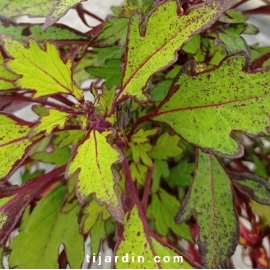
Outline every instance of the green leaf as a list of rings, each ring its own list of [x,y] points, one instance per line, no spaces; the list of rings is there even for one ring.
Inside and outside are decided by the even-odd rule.
[[[178,223],[182,223],[190,217],[192,212],[196,212],[199,229],[199,236],[198,240],[199,250],[202,260],[203,266],[206,268],[228,268],[230,258],[234,253],[239,240],[238,221],[234,208],[233,195],[231,188],[231,182],[223,168],[214,156],[206,154],[199,150],[198,151],[197,161],[194,179],[192,185],[185,198],[177,215],[176,220]]]
[[[182,263],[182,259],[184,258],[180,258],[178,254],[171,249],[162,244],[155,239],[153,238],[151,238],[153,247],[156,253],[156,254],[160,255],[160,264],[163,270],[164,269],[193,269],[193,267],[188,263],[184,261]],[[165,256],[169,256],[170,257],[170,261],[168,262],[164,262],[164,258]],[[162,258],[163,256],[163,260]]]
[[[149,154],[150,157],[157,159],[163,159],[167,160],[170,157],[174,157],[179,156],[182,152],[182,148],[178,146],[180,140],[179,136],[175,135],[171,135],[167,132],[165,132],[158,138],[157,142],[153,147],[153,148]]]
[[[54,141],[54,145],[55,144],[60,148],[67,146],[74,146],[80,141],[81,141],[86,134],[88,132],[81,130],[66,130],[68,131],[63,131],[54,133],[54,134],[56,137]]]
[[[6,65],[11,70],[15,73],[22,76],[16,82],[16,86],[36,92],[33,97],[39,97],[62,93],[70,94],[79,100],[83,100],[83,92],[78,87],[72,79],[71,71],[72,69],[72,63],[71,59],[67,60],[66,63],[61,60],[58,50],[52,42],[46,42],[44,51],[34,39],[30,38],[28,47],[26,47],[21,43],[9,36],[2,36],[2,40],[4,41],[5,49],[10,56],[14,58],[9,60]]]
[[[158,129],[153,129],[147,130],[143,129],[139,129],[138,131],[131,136],[131,141],[135,144],[141,144],[148,143],[149,141],[149,137],[155,135],[157,133]]]
[[[200,35],[197,34],[197,35],[192,36],[191,40],[190,40],[184,45],[182,49],[187,53],[194,54],[196,54],[200,48],[201,44],[201,39]]]
[[[93,199],[84,207],[83,212],[82,231],[85,235],[86,234],[90,232],[91,245],[90,243],[91,251],[92,256],[94,254],[92,253],[98,254],[101,242],[106,236],[105,221],[109,219],[110,215],[108,211],[106,210],[105,206],[100,205]]]
[[[270,206],[268,205],[263,205],[260,203],[255,202],[257,201],[252,201],[251,199],[250,204],[250,206],[253,212],[259,215],[261,219],[262,224],[265,225],[270,225],[270,214],[269,216],[270,210]]]
[[[120,65],[122,64],[122,61],[117,59],[110,59],[106,61],[105,66],[92,66],[86,67],[86,71],[90,73],[94,78],[101,78],[105,79],[105,85],[109,88],[115,87],[113,86],[119,87],[121,82],[122,73],[120,69]]]
[[[90,45],[94,47],[102,47],[115,45],[118,41],[121,46],[123,46],[126,40],[129,19],[128,18],[116,17],[110,17],[108,16],[105,23],[103,23],[102,28],[102,29],[91,41]]]
[[[259,203],[264,204],[270,205],[270,184],[264,179],[255,175],[254,175],[247,173],[241,173],[241,175],[246,178],[245,179],[239,180],[235,179],[233,183],[237,188],[238,190],[249,198]]]
[[[83,218],[82,225],[81,229],[83,234],[87,234],[92,228],[98,219],[98,217],[101,217],[104,222],[110,218],[110,214],[109,213],[106,209],[106,207],[99,204],[98,204],[96,200],[92,199],[83,209]]]
[[[14,79],[17,79],[17,76],[9,71],[5,68],[3,62],[4,64],[4,58],[0,52],[0,54],[0,88],[0,92],[4,90],[10,90],[15,89],[15,85],[11,82],[16,80]]]
[[[162,81],[153,87],[150,91],[150,96],[152,101],[155,102],[159,102],[163,100],[166,96],[167,95],[173,80],[169,79]]]
[[[108,210],[116,220],[122,222],[123,218],[123,212],[119,195],[114,188],[115,184],[114,175],[112,169],[113,164],[119,161],[120,157],[120,152],[107,141],[107,137],[111,135],[111,131],[107,131],[101,132],[94,130],[88,133],[82,141],[75,148],[70,162],[66,171],[66,176],[68,177],[72,175],[76,172],[78,172],[78,179],[76,184],[79,201],[84,201],[90,194],[94,193],[98,201],[106,204]]]
[[[244,51],[226,58],[219,67],[200,73],[189,71],[189,67],[185,65],[185,72],[180,74],[172,88],[177,90],[169,95],[166,102],[161,105],[154,114],[153,119],[168,124],[182,137],[189,142],[199,146],[203,148],[210,149],[220,154],[237,157],[242,156],[243,152],[243,146],[238,144],[232,136],[233,129],[253,134],[269,133],[269,121],[268,117],[270,109],[270,100],[267,88],[270,70],[249,71],[246,63],[247,57]]]
[[[185,187],[189,186],[192,181],[192,177],[191,175],[194,171],[195,170],[195,166],[194,163],[190,163],[185,159],[183,160],[181,160],[177,165],[170,169],[170,173],[168,178],[166,179],[169,185],[172,187],[174,186]]]
[[[152,145],[150,143],[136,144],[135,144],[131,142],[129,144],[130,149],[132,153],[132,157],[135,163],[139,163],[140,161],[141,160],[145,165],[150,167],[153,166],[153,163],[151,159],[148,154],[151,149],[152,149]]]
[[[241,50],[245,51],[248,55],[250,50],[246,42],[240,35],[244,32],[247,27],[247,25],[243,24],[221,24],[216,28],[218,29],[217,33],[218,37],[215,41],[216,46],[217,45],[221,42],[225,44],[227,52],[229,53]]]
[[[187,240],[192,242],[192,237],[188,225],[184,224],[176,224],[173,218],[178,213],[180,202],[172,195],[171,195],[164,190],[160,188],[157,193],[152,195],[151,203],[147,210],[147,215],[150,219],[151,216],[155,221],[155,226],[158,233],[163,236],[167,237],[170,229],[177,235]]]
[[[97,255],[100,249],[101,241],[107,236],[104,224],[104,221],[103,221],[101,216],[98,216],[98,218],[94,225],[93,226],[90,233],[90,237],[91,241],[90,245],[91,249],[91,253],[92,255],[95,254]]]
[[[76,181],[76,175],[74,175],[74,176],[69,179],[68,179],[67,183],[67,187],[65,195],[61,208],[61,212],[63,213],[67,213],[72,210],[72,209],[78,205],[78,201],[76,197],[75,185]]]
[[[1,0],[0,9],[0,14],[5,16],[7,17],[14,18],[18,16],[26,15],[37,16],[46,16],[57,2],[59,0],[35,0],[35,4],[34,5],[32,1],[24,0]]]
[[[69,11],[69,9],[73,7],[79,3],[83,1],[84,0],[58,0],[56,4],[54,6],[50,11],[46,18],[46,20],[43,27],[43,30],[47,29],[50,26],[56,22]]]
[[[229,1],[222,1],[222,3],[216,1],[212,1],[199,7],[190,9],[188,13],[182,16],[178,15],[180,7],[177,0],[163,1],[156,5],[149,16],[146,25],[140,22],[140,15],[138,12],[133,15],[130,21],[129,30],[127,40],[127,50],[121,89],[118,97],[120,100],[123,96],[130,95],[140,100],[146,100],[147,98],[143,91],[148,81],[154,73],[166,67],[176,61],[176,56],[175,52],[183,46],[193,34],[203,31],[219,18],[224,10],[229,9]]]
[[[167,162],[162,160],[155,160],[154,163],[154,169],[152,175],[153,182],[152,183],[151,190],[154,194],[159,188],[161,176],[165,178],[169,176],[170,172]]]
[[[102,87],[102,93],[98,96],[99,102],[99,110],[106,116],[107,116],[111,115],[112,111],[113,102],[116,92],[116,88],[114,87],[110,89],[108,89],[104,84]]]
[[[142,187],[145,183],[147,172],[148,169],[147,168],[145,165],[138,163],[132,162],[130,165],[131,176],[132,176],[133,181],[137,181]]]
[[[35,197],[51,184],[55,182],[54,177],[64,172],[64,168],[62,167],[52,170],[52,171],[27,182],[23,186],[19,187],[13,186],[12,188],[3,186],[1,189],[0,210],[0,246],[4,246],[10,234],[18,223],[23,212],[33,199]]]
[[[9,259],[10,267],[18,266],[20,268],[46,268],[51,269],[59,268],[58,263],[58,254],[61,243],[63,244],[67,255],[67,259],[70,265],[70,268],[81,268],[84,257],[84,242],[83,237],[79,233],[78,214],[80,210],[79,206],[76,207],[68,213],[61,213],[60,209],[65,193],[65,187],[60,185],[54,189],[40,201],[33,211],[24,228],[19,234],[10,244],[12,251]]]
[[[8,179],[18,167],[22,161],[27,155],[34,143],[28,139],[28,136],[30,129],[29,125],[26,123],[22,124],[20,120],[15,118],[8,115],[0,114],[0,156],[2,157],[0,161],[0,180],[4,179]]]
[[[42,24],[27,24],[23,23],[19,24],[15,23],[11,20],[4,18],[0,18],[0,31],[1,35],[6,34],[10,34],[15,38],[20,41],[27,41],[28,36],[32,36],[39,40],[45,40],[49,38],[56,41],[60,40],[64,40],[66,42],[70,41],[69,43],[73,42],[74,44],[77,40],[81,41],[89,38],[82,33],[81,33],[65,25],[59,24],[52,26],[45,31],[42,31]]]
[[[31,157],[35,160],[46,163],[50,163],[54,164],[58,167],[59,167],[68,163],[69,160],[71,155],[71,151],[69,147],[66,147],[62,148],[58,148],[56,149],[52,152],[48,152],[44,151],[40,152],[37,152]]]
[[[44,174],[45,171],[43,170],[37,170],[32,173],[29,169],[26,169],[21,176],[21,180],[23,184],[29,180],[33,179],[34,178],[38,177]]]
[[[48,114],[39,118],[39,123],[33,127],[30,133],[30,136],[34,136],[42,132],[45,132],[46,136],[50,135],[55,127],[63,128],[65,124],[72,116],[71,114],[66,112],[51,108],[49,109],[48,110]]]
[[[126,214],[124,224],[124,231],[123,235],[122,240],[119,245],[116,252],[116,256],[120,256],[117,258],[122,258],[122,260],[118,260],[115,262],[116,268],[133,269],[160,269],[159,265],[154,260],[154,256],[159,256],[162,268],[179,268],[181,269],[192,268],[188,263],[184,261],[179,263],[172,263],[174,260],[174,256],[180,256],[177,253],[160,243],[152,237],[146,235],[144,228],[136,207],[133,207],[132,211]],[[170,263],[164,263],[162,260],[164,256],[170,256]],[[123,256],[129,257],[128,261],[123,263]],[[132,253],[127,253],[127,251],[132,251]],[[134,256],[134,260],[132,260],[132,256]],[[136,257],[140,255],[140,258]]]

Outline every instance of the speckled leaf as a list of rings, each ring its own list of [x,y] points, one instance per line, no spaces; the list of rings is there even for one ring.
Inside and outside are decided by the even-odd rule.
[[[50,11],[48,15],[44,24],[43,29],[44,30],[46,29],[57,21],[69,11],[69,9],[73,7],[84,0],[58,0],[56,4],[54,6]]]
[[[111,131],[107,131],[101,132],[94,130],[86,135],[82,142],[80,142],[74,150],[73,155],[66,171],[67,178],[77,172],[78,172],[78,179],[76,184],[77,188],[77,193],[80,201],[84,201],[90,194],[94,193],[97,200],[106,205],[108,210],[118,221],[123,222],[123,212],[120,198],[114,188],[115,184],[114,175],[112,169],[113,164],[119,161],[120,157],[120,152],[107,141],[107,136],[111,135]]]
[[[4,179],[8,179],[18,167],[22,161],[27,155],[34,143],[28,139],[28,135],[30,128],[28,124],[24,124],[20,123],[19,119],[6,115],[0,113],[0,156],[2,157],[0,160],[0,180]]]
[[[186,65],[183,73],[179,74],[171,88],[172,92],[167,96],[166,100],[157,110],[153,119],[168,124],[181,136],[189,142],[223,155],[238,157],[243,155],[243,146],[233,138],[232,133],[235,130],[246,132],[251,134],[270,133],[269,129],[270,93],[268,89],[269,77],[270,71],[266,69],[254,72],[250,71],[247,66],[247,56],[243,51],[227,58],[221,63],[219,67],[197,74],[193,71],[188,71],[190,67],[189,64]]]
[[[159,269],[161,264],[163,268],[175,268],[179,269],[193,268],[185,261],[173,264],[173,267],[171,263],[162,263],[163,256],[169,256],[172,262],[174,256],[178,256],[180,255],[157,241],[152,237],[146,235],[142,222],[139,216],[137,208],[133,207],[132,211],[126,214],[124,224],[124,230],[122,240],[119,245],[116,252],[116,256],[120,256],[117,258],[122,258],[127,255],[127,251],[133,251],[128,254],[130,259],[125,262],[118,260],[115,264],[116,268],[127,269]],[[160,256],[160,261],[161,259],[160,265],[155,261],[153,256]],[[132,254],[134,254],[134,262],[132,262]],[[138,260],[137,256],[141,256],[141,260]]]
[[[90,45],[94,47],[98,47],[109,46],[115,45],[118,42],[123,46],[126,40],[129,19],[128,18],[120,17],[108,17],[106,21],[106,22],[103,23],[101,31],[92,39]]]
[[[35,4],[34,5],[32,1],[26,0],[1,0],[0,9],[0,14],[5,16],[8,17],[13,18],[24,15],[37,16],[46,16],[57,2],[59,1],[57,0],[35,0]]]
[[[12,241],[10,246],[12,250],[9,260],[10,267],[14,267],[35,269],[42,268],[55,269],[59,268],[58,263],[58,254],[61,243],[63,244],[67,255],[67,259],[70,265],[70,268],[81,268],[84,257],[84,241],[83,236],[79,234],[78,214],[80,210],[79,205],[67,213],[61,213],[60,209],[65,193],[65,186],[59,185],[43,198],[35,208],[28,219],[22,231]]]
[[[12,82],[12,81],[16,81],[14,80],[19,76],[17,76],[6,69],[3,64],[4,62],[4,58],[0,51],[0,91],[7,90],[11,90],[16,88]]]
[[[177,57],[175,52],[183,46],[193,34],[203,31],[216,21],[220,17],[224,11],[230,7],[232,0],[220,1],[208,1],[208,3],[196,6],[190,10],[184,15],[179,15],[180,11],[180,7],[178,1],[174,0],[162,1],[154,7],[148,18],[147,23],[142,23],[138,12],[133,15],[130,22],[127,40],[127,48],[122,83],[118,98],[128,95],[133,96],[140,100],[146,100],[147,96],[143,92],[148,81],[154,73],[166,67],[176,61]]]
[[[15,38],[20,41],[27,41],[28,36],[32,36],[39,40],[44,40],[49,38],[55,41],[62,40],[68,43],[68,41],[75,43],[77,39],[80,41],[89,39],[88,37],[81,33],[65,25],[60,24],[56,24],[52,26],[43,32],[42,29],[42,25],[40,24],[15,23],[11,20],[4,18],[0,18],[0,34],[10,34]]]
[[[239,180],[234,180],[233,184],[238,188],[238,190],[249,198],[258,202],[259,203],[263,204],[270,205],[270,184],[264,179],[255,175],[254,175],[247,173],[241,173],[243,178],[244,177],[246,178]]]
[[[192,213],[196,213],[199,230],[199,236],[198,240],[199,250],[202,259],[202,263],[205,268],[229,268],[229,258],[234,254],[239,239],[238,222],[234,208],[233,196],[230,179],[214,155],[204,153],[198,149],[197,156],[197,163],[193,183],[181,206],[176,218],[177,223],[181,223],[188,219]]]
[[[34,136],[42,132],[45,132],[46,135],[50,135],[55,127],[63,128],[67,120],[68,121],[72,116],[72,115],[66,112],[57,110],[57,109],[50,108],[49,110],[48,108],[48,115],[43,116],[39,118],[39,123],[33,127],[30,133],[30,136]]]
[[[27,47],[10,36],[5,35],[0,38],[4,41],[5,49],[10,56],[14,58],[8,61],[5,65],[13,72],[22,76],[16,82],[17,86],[24,89],[28,89],[35,92],[34,98],[61,93],[70,94],[79,100],[83,100],[83,93],[74,82],[72,78],[72,62],[70,58],[67,62],[63,62],[56,47],[52,42],[46,42],[44,51],[33,38],[29,39],[29,43]]]

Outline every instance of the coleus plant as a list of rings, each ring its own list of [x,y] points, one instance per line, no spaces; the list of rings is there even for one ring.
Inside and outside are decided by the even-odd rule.
[[[155,1],[125,0],[121,6],[112,8],[113,14],[104,21],[84,8],[80,0],[42,1],[3,0],[0,4],[1,53],[0,80],[0,165],[0,228],[1,258],[7,257],[9,268],[81,268],[86,257],[90,268],[106,240],[113,252],[112,268],[223,268],[234,267],[231,258],[238,244],[245,247],[243,255],[249,257],[254,268],[270,268],[263,240],[270,241],[270,212],[269,157],[268,135],[270,131],[269,63],[270,48],[247,44],[240,34],[256,35],[259,30],[246,22],[249,15],[269,13],[270,1],[264,0],[265,7],[242,11],[236,8],[249,1],[217,0],[173,0]],[[91,16],[101,23],[85,34],[56,22],[71,8],[77,11],[78,17],[88,26],[86,16]],[[46,17],[45,24],[16,23],[15,18],[24,14],[33,17]],[[30,106],[36,120],[22,119],[15,111]],[[23,168],[18,185],[13,185],[9,179],[19,168]],[[41,170],[40,163],[53,164],[49,171]],[[134,260],[120,260],[127,254],[135,256]],[[87,79],[93,79],[90,86],[80,87]],[[84,249],[84,243],[90,234],[90,245]],[[182,256],[184,261],[173,261],[177,256]],[[255,165],[255,170],[247,165],[247,161]],[[144,261],[137,261],[136,256],[143,256]],[[252,229],[245,227],[248,221]]]

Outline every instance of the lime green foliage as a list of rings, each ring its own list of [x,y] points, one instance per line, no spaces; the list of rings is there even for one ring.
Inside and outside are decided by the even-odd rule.
[[[102,206],[95,201],[97,200],[92,199],[83,209],[84,218],[82,224],[82,232],[85,234],[89,232],[94,225],[99,216],[101,216],[104,222],[105,221],[110,217],[110,215],[108,211],[107,211],[105,206]]]
[[[11,82],[14,81],[17,77],[17,76],[6,69],[4,67],[3,62],[4,64],[4,59],[1,53],[0,54],[0,87],[0,91],[14,89],[15,87],[13,83]]]
[[[46,115],[44,116],[39,118],[39,122],[31,131],[31,136],[33,136],[41,132],[45,132],[46,135],[50,135],[55,127],[63,128],[66,122],[71,116],[70,114],[63,111],[60,111],[56,109],[49,109],[48,111],[48,115]]]
[[[241,50],[246,51],[247,53],[250,51],[246,42],[240,35],[244,32],[247,27],[245,24],[230,24],[228,27],[225,23],[225,25],[220,25],[218,28],[218,42],[221,42],[225,44],[228,53]]]
[[[164,270],[165,268],[172,269],[193,269],[190,264],[183,260],[182,264],[178,254],[176,253],[171,249],[163,245],[153,238],[151,238],[153,247],[156,253],[159,257],[159,254],[162,254],[163,258],[161,256],[160,263],[161,266]],[[169,256],[170,258],[170,262],[164,262],[163,259],[165,256]]]
[[[97,77],[100,78],[105,79],[105,84],[108,88],[112,88],[114,86],[120,86],[122,73],[120,69],[120,65],[122,64],[122,61],[117,59],[108,59],[110,60],[106,61],[105,66],[101,67],[94,67],[96,66],[87,67],[86,70],[88,72],[95,78]]]
[[[56,137],[56,138],[54,141],[54,142],[57,146],[61,148],[63,147],[72,145],[73,146],[83,139],[83,138],[87,133],[86,131],[80,130],[66,130],[68,131],[63,131],[55,133]]]
[[[44,174],[44,170],[37,170],[32,173],[31,172],[29,169],[26,169],[21,176],[21,178],[22,184],[23,184],[29,180],[33,179],[34,178],[40,176]]]
[[[168,178],[166,179],[168,183],[171,187],[176,186],[185,187],[190,185],[192,181],[192,177],[191,175],[194,171],[195,168],[194,163],[189,163],[186,159],[182,160],[175,166],[170,170]]]
[[[270,185],[265,179],[253,176],[254,179],[252,179],[252,175],[250,175],[251,177],[242,180],[234,181],[234,184],[238,187],[239,191],[243,193],[248,197],[262,204],[265,204],[270,205]]]
[[[233,197],[230,180],[222,167],[213,155],[206,154],[199,150],[197,160],[197,164],[193,183],[185,199],[182,204],[176,219],[177,223],[181,223],[188,219],[192,213],[196,214],[199,227],[199,236],[198,243],[203,265],[206,268],[225,268],[229,266],[229,258],[233,255],[235,246],[237,245],[239,235],[237,228],[239,223],[234,210]]]
[[[9,34],[16,38],[17,40],[21,41],[25,41],[27,40],[27,36],[31,36],[30,35],[34,37],[38,40],[44,40],[48,38],[58,41],[59,40],[72,40],[72,42],[75,42],[75,40],[86,40],[87,38],[86,36],[66,26],[59,24],[54,25],[47,29],[43,33],[42,29],[42,25],[34,24],[25,25],[21,24],[17,24],[10,22],[8,25],[6,21],[2,21],[0,17],[0,33],[3,34]]]
[[[217,152],[231,156],[236,155],[242,155],[242,150],[239,150],[239,145],[230,135],[233,130],[239,130],[253,134],[257,134],[261,132],[268,132],[269,121],[268,117],[270,106],[267,87],[268,83],[269,71],[264,71],[250,72],[243,70],[246,64],[246,55],[242,53],[230,57],[223,61],[219,68],[196,74],[192,73],[182,73],[174,86],[180,87],[158,111],[159,116],[153,118],[154,119],[168,124],[180,135],[189,142],[204,148],[212,149]],[[221,77],[225,79],[217,79]]]
[[[140,100],[146,100],[147,98],[143,91],[147,82],[153,74],[176,60],[175,51],[179,49],[189,38],[195,32],[203,31],[207,25],[217,19],[220,7],[216,2],[208,5],[204,5],[199,8],[191,10],[186,16],[179,16],[177,13],[177,1],[173,0],[159,3],[149,16],[147,24],[140,29],[140,15],[136,12],[131,19],[127,40],[127,52],[121,89],[120,98],[126,95],[130,95],[135,97]]]
[[[0,180],[12,173],[20,163],[21,160],[27,155],[31,145],[34,144],[28,138],[28,134],[30,130],[29,125],[23,125],[17,121],[3,114],[0,114],[0,156],[2,157],[0,161]]]
[[[269,227],[270,223],[270,216],[269,214],[270,210],[270,206],[268,205],[263,205],[255,201],[251,200],[249,205],[254,213],[258,214],[264,226],[268,225]]]
[[[4,42],[6,51],[13,59],[8,61],[7,66],[15,73],[23,76],[16,81],[16,85],[19,87],[28,89],[35,92],[35,97],[51,95],[58,93],[63,93],[70,94],[79,100],[83,100],[83,94],[82,92],[73,81],[71,75],[71,71],[72,63],[70,58],[65,64],[61,59],[58,51],[54,44],[49,42],[45,43],[45,49],[43,50],[34,39],[29,39],[29,44],[27,48],[24,45],[13,38],[8,36],[3,36],[2,39]]]
[[[67,164],[71,155],[71,151],[69,147],[65,147],[63,148],[58,148],[56,149],[52,152],[48,152],[44,151],[40,152],[37,152],[31,157],[35,160],[46,163],[50,163],[54,164],[59,167],[65,164]]]
[[[162,261],[163,256],[170,256],[172,261],[174,256],[178,256],[178,254],[167,248],[162,245],[153,238],[148,236],[146,236],[143,225],[139,216],[137,208],[133,207],[132,211],[126,215],[124,223],[124,238],[121,242],[116,252],[116,256],[119,256],[120,259],[115,263],[116,268],[141,269],[150,269],[148,268],[158,269],[159,267],[157,263],[154,260],[153,256],[160,256]],[[179,265],[173,265],[177,268],[191,268],[187,262],[177,264]],[[134,256],[134,263],[130,258],[127,262],[123,262],[122,259],[126,254],[128,252],[129,257]],[[170,267],[166,265],[163,263],[163,267]],[[137,256],[142,256],[140,261]]]
[[[102,29],[98,36],[97,36],[91,41],[91,45],[94,46],[109,46],[114,45],[118,40],[121,45],[125,44],[126,38],[129,19],[128,18],[114,17],[108,17],[105,23],[103,24]]]
[[[170,157],[175,157],[181,154],[182,152],[182,148],[178,146],[180,139],[177,135],[171,135],[167,132],[165,132],[158,138],[157,142],[149,154],[150,157],[157,159],[167,159]]]
[[[154,169],[152,175],[152,180],[153,180],[151,189],[154,194],[158,189],[159,189],[161,177],[163,177],[165,178],[169,176],[170,172],[167,162],[162,160],[155,160],[154,163]]]
[[[25,15],[38,16],[46,16],[57,2],[57,0],[36,0],[34,6],[32,2],[31,2],[27,0],[2,0],[0,6],[0,14],[9,17],[13,18],[19,16]]]
[[[130,150],[131,150],[132,160],[130,167],[132,178],[133,180],[138,182],[139,185],[144,185],[146,177],[147,171],[147,167],[152,167],[153,165],[152,159],[149,157],[149,153],[152,149],[152,145],[149,142],[149,137],[150,137],[156,134],[158,130],[156,129],[149,130],[139,129],[138,131],[131,136],[131,140],[129,144]]]
[[[135,163],[139,163],[141,160],[144,165],[148,166],[152,166],[153,164],[151,159],[147,153],[151,151],[152,147],[152,146],[149,142],[148,144],[149,139],[148,138],[149,136],[153,136],[157,131],[156,129],[150,130],[145,130],[141,129],[131,136],[131,141],[129,144],[132,153],[132,157]]]
[[[91,245],[90,243],[91,250],[92,255],[93,253],[98,254],[100,244],[101,240],[105,238],[106,236],[105,221],[109,219],[111,214],[107,211],[105,206],[100,205],[93,199],[85,206],[83,210],[84,218],[82,224],[82,232],[85,234],[89,232],[90,230]]]
[[[112,106],[113,102],[116,92],[116,88],[114,87],[111,89],[107,88],[104,84],[102,88],[102,92],[99,96],[98,94],[99,103],[99,107],[98,109],[102,112],[104,116],[108,116],[111,114],[112,110]]]
[[[147,211],[147,217],[155,219],[155,225],[156,229],[159,234],[164,236],[168,236],[169,229],[178,236],[179,236],[192,242],[191,233],[190,235],[189,227],[185,224],[179,225],[175,223],[174,218],[177,213],[179,209],[180,203],[173,195],[171,195],[164,190],[160,189],[156,194],[153,194],[152,199]]]
[[[12,251],[9,260],[10,266],[13,267],[17,266],[20,268],[53,268],[58,269],[58,254],[60,245],[63,244],[66,252],[69,263],[71,268],[80,268],[84,258],[83,238],[79,233],[79,225],[77,219],[78,213],[81,209],[78,205],[68,213],[64,214],[60,212],[60,209],[65,192],[65,186],[58,186],[42,199],[38,205],[31,214],[30,218],[28,218],[24,228],[16,238],[12,241],[11,246]]]
[[[163,80],[152,88],[150,91],[150,96],[152,101],[157,102],[159,102],[163,100],[167,94],[171,85],[173,80],[169,79],[165,80]]]
[[[130,165],[130,169],[132,178],[135,182],[136,180],[142,187],[145,183],[146,176],[147,174],[147,170],[148,170],[147,166],[143,165],[144,164],[132,162]]]
[[[67,13],[70,8],[76,5],[81,2],[83,1],[81,0],[59,0],[50,11],[48,15],[44,24],[43,30],[47,29],[50,26],[60,19],[61,17]]]
[[[3,211],[0,211],[0,229],[2,229],[4,224],[5,224],[8,219],[8,215],[1,209]],[[13,196],[9,197],[5,197],[0,199],[0,208],[1,208],[15,197]]]
[[[117,220],[122,221],[123,217],[123,212],[120,199],[114,188],[115,184],[114,175],[112,169],[113,164],[119,161],[120,157],[118,150],[114,148],[107,142],[107,137],[112,133],[109,131],[100,132],[95,130],[89,132],[82,142],[76,147],[73,153],[73,155],[66,172],[67,178],[76,172],[78,172],[78,176],[77,187],[79,196],[81,201],[85,200],[90,194],[95,193],[95,197],[101,202],[106,204],[108,210]]]

